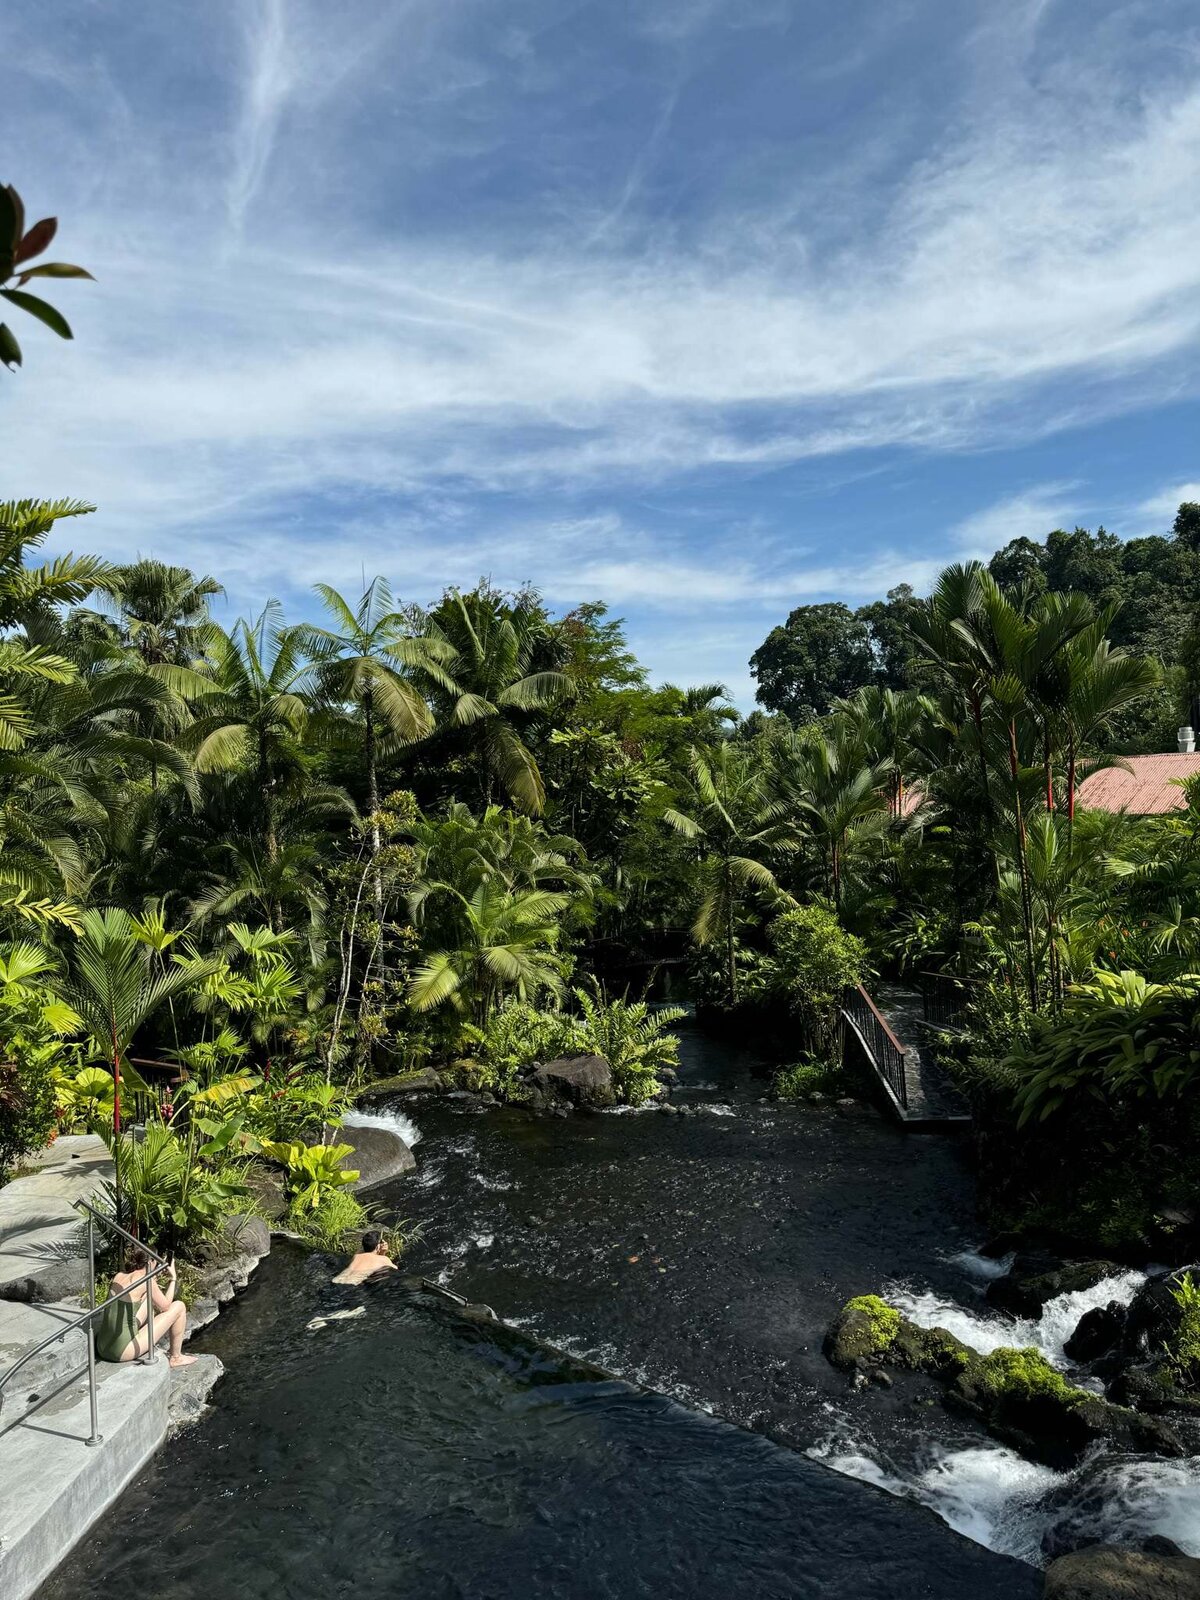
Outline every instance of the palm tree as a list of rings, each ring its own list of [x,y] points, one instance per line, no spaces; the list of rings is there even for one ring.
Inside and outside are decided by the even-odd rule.
[[[697,944],[706,945],[723,935],[729,1004],[737,1004],[736,926],[745,895],[754,893],[773,901],[786,899],[770,869],[759,858],[779,843],[779,832],[763,820],[764,793],[762,775],[750,752],[725,743],[710,752],[693,747],[689,762],[690,794],[683,798],[687,812],[671,806],[664,814],[664,820],[685,838],[696,843],[700,851],[700,901],[691,932]]]
[[[406,616],[395,608],[391,591],[384,577],[374,578],[354,610],[334,588],[322,583],[315,586],[338,631],[312,626],[300,630],[306,647],[323,658],[318,681],[326,694],[337,705],[353,705],[361,715],[371,854],[378,855],[381,843],[378,823],[379,799],[377,764],[381,736],[408,743],[424,737],[434,725],[427,703],[404,673],[430,665],[432,642],[412,637]]]
[[[188,569],[145,558],[112,568],[107,577],[106,587],[125,637],[147,666],[165,665],[188,666],[202,651],[209,621],[208,599],[225,593],[223,586],[212,576],[198,577]]]
[[[454,930],[454,944],[431,953],[413,973],[408,990],[410,1004],[420,1013],[450,1002],[459,1011],[469,1011],[476,1025],[485,1027],[498,994],[509,989],[522,1001],[546,993],[557,999],[563,988],[562,966],[558,954],[559,920],[568,903],[568,896],[544,890],[512,891],[497,877],[486,878],[467,896],[450,883],[431,884],[425,898],[435,895],[449,900]]]
[[[869,761],[887,774],[888,809],[892,820],[899,820],[903,813],[906,776],[911,777],[920,765],[925,735],[938,718],[938,707],[932,697],[909,690],[895,690],[872,685],[861,688],[851,698],[834,700],[833,707],[835,716],[853,730]]]
[[[429,619],[426,634],[431,649],[423,670],[429,675],[443,728],[470,729],[480,777],[480,789],[485,806],[493,801],[497,781],[514,806],[535,816],[545,805],[545,785],[536,761],[519,731],[527,715],[559,701],[573,690],[572,678],[558,670],[536,670],[536,653],[546,642],[546,629],[536,609],[520,600],[511,608],[487,590],[478,589],[468,594],[450,592]]]
[[[304,775],[299,746],[309,728],[319,666],[305,650],[303,629],[284,626],[280,603],[270,600],[254,623],[241,619],[230,634],[211,624],[207,634],[203,667],[210,686],[195,702],[196,720],[185,736],[199,773],[244,772],[250,777],[260,811],[262,836],[268,865],[278,853],[277,794],[281,785]]]
[[[880,831],[887,819],[882,791],[891,784],[893,766],[887,755],[872,764],[852,725],[835,723],[828,729],[815,727],[798,730],[772,745],[772,767],[768,782],[773,801],[765,815],[785,829],[797,845],[807,836],[816,843],[826,864],[827,888],[836,909],[841,907],[845,864],[853,845]]]
[[[67,973],[51,977],[50,986],[78,1017],[81,1029],[96,1054],[111,1064],[114,1087],[113,1120],[113,1145],[119,1213],[121,1176],[121,1095],[122,1069],[133,1038],[159,1007],[202,981],[216,965],[206,961],[170,971],[153,971],[150,948],[140,939],[133,918],[124,910],[111,907],[83,912],[78,937],[69,953]]]

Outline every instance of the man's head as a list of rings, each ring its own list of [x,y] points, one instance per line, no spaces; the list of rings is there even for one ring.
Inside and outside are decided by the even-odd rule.
[[[363,1234],[362,1243],[362,1253],[372,1253],[387,1254],[387,1243],[379,1231],[369,1231]]]

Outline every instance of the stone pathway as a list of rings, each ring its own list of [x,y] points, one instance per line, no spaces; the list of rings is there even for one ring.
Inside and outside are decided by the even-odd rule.
[[[74,1209],[75,1201],[93,1200],[113,1177],[113,1165],[104,1141],[94,1134],[63,1136],[31,1161],[32,1171],[0,1188],[0,1300],[57,1300],[83,1292],[86,1287],[86,1255],[79,1212]]]

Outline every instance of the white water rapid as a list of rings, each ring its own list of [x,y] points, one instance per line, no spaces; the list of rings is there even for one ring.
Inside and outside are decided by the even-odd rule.
[[[396,1134],[411,1148],[421,1140],[421,1131],[405,1113],[398,1111],[365,1112],[357,1110],[352,1110],[343,1117],[343,1127],[376,1127],[386,1129]]]
[[[832,1468],[928,1506],[960,1533],[998,1552],[1040,1565],[1048,1551],[1094,1542],[1135,1542],[1154,1533],[1170,1539],[1191,1555],[1200,1556],[1200,1455],[1179,1460],[1115,1455],[1099,1449],[1067,1473],[1028,1461],[1003,1445],[984,1442],[955,1450],[939,1446],[908,1468],[899,1467],[842,1425],[809,1454]],[[1039,1319],[1015,1319],[981,1304],[973,1308],[929,1291],[895,1286],[885,1297],[920,1327],[943,1327],[983,1354],[1001,1347],[1034,1347],[1059,1368],[1071,1369],[1063,1347],[1086,1310],[1115,1301],[1127,1304],[1147,1275],[1131,1270],[1119,1272],[1088,1290],[1061,1295],[1046,1304]],[[1000,1277],[1008,1267],[967,1251],[953,1262],[975,1281]]]
[[[1088,1289],[1060,1295],[1047,1302],[1038,1320],[1015,1318],[985,1307],[971,1309],[934,1293],[895,1288],[887,1293],[887,1299],[921,1328],[942,1327],[984,1355],[1000,1347],[1037,1348],[1056,1366],[1068,1365],[1064,1347],[1084,1313],[1114,1301],[1127,1305],[1147,1275],[1131,1268],[1105,1279]]]

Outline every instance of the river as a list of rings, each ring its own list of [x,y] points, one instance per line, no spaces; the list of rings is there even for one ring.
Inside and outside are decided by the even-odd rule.
[[[581,1596],[895,1596],[1030,1600],[1041,1588],[1034,1566],[1048,1531],[1164,1532],[1189,1548],[1200,1545],[1196,1463],[1096,1461],[1074,1476],[1027,1464],[947,1415],[920,1383],[855,1393],[820,1355],[825,1325],[848,1295],[887,1287],[919,1315],[958,1315],[1000,1336],[982,1305],[972,1180],[963,1147],[950,1138],[904,1134],[861,1106],[792,1107],[765,1102],[751,1056],[685,1028],[679,1116],[651,1110],[557,1120],[428,1100],[395,1115],[416,1118],[418,1171],[380,1199],[423,1231],[404,1266],[494,1307],[501,1317],[640,1386],[599,1382],[520,1337],[465,1323],[395,1277],[354,1292],[329,1288],[330,1261],[278,1247],[241,1301],[202,1337],[230,1368],[206,1419],[171,1443],[43,1590],[43,1600],[73,1600],[141,1580],[144,1534],[164,1553],[155,1588],[170,1600],[213,1596]],[[362,1314],[307,1332],[313,1315],[362,1307]],[[1029,1337],[1057,1338],[1054,1317]]]

